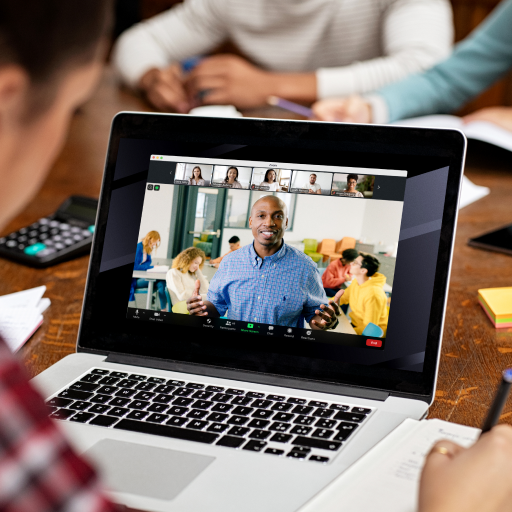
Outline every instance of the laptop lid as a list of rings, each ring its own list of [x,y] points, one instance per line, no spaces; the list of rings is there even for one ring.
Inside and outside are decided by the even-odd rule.
[[[431,401],[436,377],[466,140],[459,131],[258,119],[219,119],[165,114],[121,113],[113,119],[78,341],[78,350],[102,354],[135,356],[141,360],[252,372],[255,377],[286,378],[307,389],[319,383],[379,391]],[[316,331],[310,323],[317,309],[339,287],[344,289],[345,312],[335,330]],[[214,305],[217,315],[189,316],[186,301],[195,278],[200,278],[203,299]],[[257,226],[257,212],[265,196],[272,196],[271,205],[282,205],[281,224]],[[269,240],[280,248],[270,259],[261,257],[257,250]],[[230,244],[238,239],[241,248],[230,253]],[[156,299],[146,300],[150,281]],[[209,261],[225,255],[217,269]],[[166,300],[171,302],[168,312],[160,311]]]

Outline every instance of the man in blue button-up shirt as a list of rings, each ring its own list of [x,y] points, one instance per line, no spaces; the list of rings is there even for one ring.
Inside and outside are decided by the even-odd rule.
[[[311,328],[324,330],[335,327],[339,310],[336,304],[341,296],[342,291],[326,306],[327,300],[319,273],[314,262],[307,255],[284,243],[283,236],[288,223],[286,204],[276,196],[265,196],[256,201],[251,211],[249,222],[254,238],[254,242],[225,257],[219,267],[211,282],[205,302],[196,292],[187,302],[188,311],[193,315],[219,317],[227,314],[229,319],[293,327],[304,327],[304,320],[310,323]]]

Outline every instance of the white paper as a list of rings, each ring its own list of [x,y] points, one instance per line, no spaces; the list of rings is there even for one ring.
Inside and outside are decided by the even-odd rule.
[[[46,286],[40,286],[38,287],[6,295],[0,297],[0,308],[7,307],[36,307],[41,299],[43,295],[46,290]]]
[[[168,271],[170,267],[167,265],[157,265],[152,268],[148,269],[147,268],[147,272],[152,272],[157,273],[166,272]]]
[[[462,208],[486,196],[490,193],[490,189],[487,187],[477,185],[472,182],[465,176],[463,176],[462,181],[461,197],[460,198],[459,208]]]
[[[357,512],[375,510],[382,512],[415,512],[417,508],[417,500],[420,477],[425,458],[434,443],[442,439],[448,439],[461,445],[467,447],[475,442],[481,430],[439,420],[428,420],[420,422],[408,419],[404,421],[400,426],[316,496],[301,508],[299,512]]]
[[[203,106],[192,109],[189,113],[191,115],[206,117],[242,117],[242,114],[232,105],[211,105],[209,106]]]

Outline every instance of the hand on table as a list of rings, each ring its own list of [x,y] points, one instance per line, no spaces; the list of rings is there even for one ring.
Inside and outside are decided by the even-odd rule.
[[[448,441],[441,441],[436,444],[427,458],[421,477],[419,495],[419,512],[502,512],[512,510],[512,428],[507,425],[499,425],[483,435],[473,446],[467,449]],[[435,451],[437,447],[448,449],[447,455]]]
[[[164,69],[153,68],[146,72],[139,81],[139,87],[145,94],[149,102],[158,109],[165,112],[172,111],[177,111],[181,113],[186,113],[193,107],[187,96],[183,83],[181,68],[178,64],[174,64]]]
[[[200,288],[200,280],[196,280],[194,290],[192,296],[188,299],[186,303],[187,305],[187,309],[190,315],[199,316],[208,316],[207,306],[205,305],[199,292]]]
[[[310,323],[311,328],[315,330],[327,330],[333,328],[336,324],[338,315],[342,314],[341,308],[339,306],[339,301],[345,290],[339,290],[333,298],[329,300],[328,306],[321,304],[320,309],[315,311],[315,315]]]
[[[475,112],[463,117],[463,122],[466,124],[473,121],[485,121],[490,122],[506,130],[512,131],[512,107],[489,107],[478,110]]]
[[[321,100],[313,104],[312,108],[315,119],[320,121],[331,122],[366,123],[371,123],[372,119],[372,115],[371,106],[360,96],[351,96],[344,98],[337,98]]]

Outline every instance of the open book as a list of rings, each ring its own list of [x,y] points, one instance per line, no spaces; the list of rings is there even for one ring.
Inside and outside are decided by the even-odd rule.
[[[466,447],[474,443],[481,430],[435,419],[419,421],[407,419],[398,427],[359,460],[301,508],[298,512],[358,512],[375,510],[381,512],[415,512],[417,508],[419,481],[425,458],[435,442],[444,438]],[[367,491],[371,481],[371,492]]]

